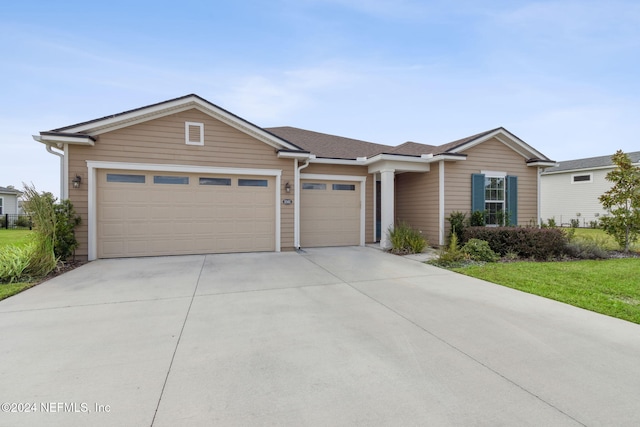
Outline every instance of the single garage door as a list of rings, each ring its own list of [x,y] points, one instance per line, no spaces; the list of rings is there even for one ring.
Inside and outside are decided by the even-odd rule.
[[[275,177],[167,173],[163,172],[100,170],[97,176],[97,246],[99,258],[241,252],[275,250]]]
[[[301,213],[300,238],[302,247],[343,246],[360,245],[360,214],[361,210],[360,189],[361,182],[345,181],[301,180]]]

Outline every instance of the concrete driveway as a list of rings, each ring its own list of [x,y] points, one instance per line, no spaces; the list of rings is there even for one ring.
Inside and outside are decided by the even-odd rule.
[[[0,303],[0,399],[2,404],[1,426],[59,425],[63,426],[360,425],[507,426],[540,425],[640,426],[640,326],[456,274],[368,248],[326,248],[297,253],[232,254],[95,261]]]

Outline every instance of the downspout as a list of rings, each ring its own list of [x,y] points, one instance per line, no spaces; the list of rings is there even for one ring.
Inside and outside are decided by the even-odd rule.
[[[68,198],[66,191],[65,178],[64,180],[65,175],[64,164],[65,156],[61,153],[53,150],[50,143],[46,143],[46,150],[50,153],[60,157],[60,200],[64,200]]]
[[[439,215],[439,226],[438,224],[439,232],[439,245],[442,246],[445,244],[445,217],[444,219],[445,213],[445,163],[443,159],[439,163]]]
[[[538,166],[537,181],[537,226],[541,228],[541,175],[544,169]]]
[[[294,245],[296,249],[300,249],[300,184],[300,171],[305,168],[309,166],[310,161],[308,158],[302,166],[298,167],[298,161],[299,160],[295,159],[295,175],[294,179],[295,183],[294,192],[295,199],[294,206]]]

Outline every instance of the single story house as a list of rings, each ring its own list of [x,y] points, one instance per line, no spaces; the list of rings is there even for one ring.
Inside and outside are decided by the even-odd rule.
[[[194,94],[89,121],[40,133],[33,138],[47,146],[47,150],[61,157],[62,181],[61,198],[69,198],[83,221],[76,234],[80,244],[77,255],[88,259],[139,256],[290,250],[307,247],[357,245],[380,241],[381,247],[389,247],[387,231],[397,221],[405,221],[424,232],[430,244],[444,244],[448,223],[445,218],[453,211],[488,210],[495,223],[498,211],[508,212],[512,225],[535,222],[539,217],[539,172],[555,163],[502,127],[439,146],[408,142],[395,147],[288,127],[262,128]]]
[[[19,198],[22,194],[22,192],[12,187],[0,187],[0,215],[7,215],[5,214],[15,215],[20,213],[19,208]]]
[[[541,213],[543,222],[553,218],[558,225],[569,225],[572,220],[579,220],[580,226],[587,227],[606,213],[598,198],[612,187],[612,183],[606,180],[606,174],[615,169],[611,155],[558,162],[557,166],[546,169],[541,176]],[[640,151],[627,153],[635,167],[640,165]]]

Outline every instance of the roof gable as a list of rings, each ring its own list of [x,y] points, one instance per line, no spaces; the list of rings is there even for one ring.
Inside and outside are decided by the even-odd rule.
[[[196,109],[277,149],[301,150],[299,147],[220,107],[194,94],[185,96],[108,116],[40,133],[42,142],[57,142],[61,138],[70,140],[61,142],[74,143],[73,137],[78,135],[95,137],[104,133],[191,109]]]
[[[445,153],[458,154],[468,149],[484,142],[490,139],[494,138],[506,145],[526,159],[528,161],[538,161],[551,162],[551,160],[544,155],[504,128],[500,127],[492,130],[487,131],[443,145],[436,147],[436,152],[433,154],[441,154]]]

